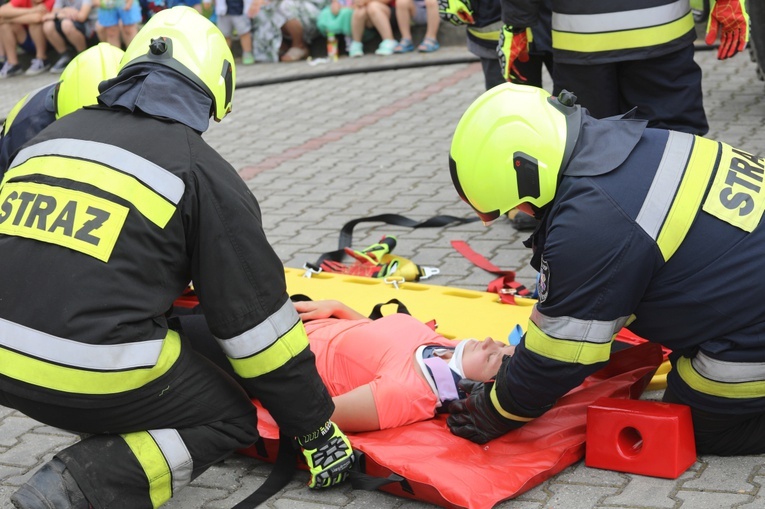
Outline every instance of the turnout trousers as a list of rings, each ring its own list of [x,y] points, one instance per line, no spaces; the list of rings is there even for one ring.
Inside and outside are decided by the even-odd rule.
[[[14,393],[0,391],[0,404],[16,409],[43,423],[88,436],[81,441],[57,453],[57,457],[64,462],[90,503],[97,509],[152,509],[160,506],[172,497],[174,493],[213,465],[239,449],[252,445],[257,439],[256,414],[249,397],[236,381],[208,359],[190,347],[188,341],[184,340],[180,356],[175,364],[165,375],[140,389],[115,396],[82,396],[76,405],[65,399],[52,396],[49,401],[21,397]]]
[[[636,107],[636,117],[649,120],[649,127],[673,130],[704,136],[708,131],[708,124],[704,109],[701,82],[701,69],[694,60],[694,46],[690,44],[687,48],[662,56],[640,60],[628,60],[605,64],[585,65],[555,62],[553,71],[554,95],[565,89],[575,94],[579,104],[588,109],[594,118],[604,118],[622,114]]]

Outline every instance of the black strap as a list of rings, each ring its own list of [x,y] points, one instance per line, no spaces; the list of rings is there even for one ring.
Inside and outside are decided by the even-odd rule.
[[[342,261],[345,254],[344,248],[352,246],[352,235],[353,229],[357,224],[367,222],[381,222],[392,225],[409,227],[413,229],[425,227],[439,227],[449,225],[453,223],[460,224],[471,223],[480,219],[477,217],[464,218],[448,215],[444,215],[434,216],[424,221],[419,222],[407,217],[397,214],[388,213],[368,217],[355,219],[348,222],[341,228],[337,250],[322,254],[313,265],[309,264],[306,265],[318,271],[323,261],[330,260],[338,262]]]
[[[413,494],[413,490],[406,479],[398,474],[392,473],[387,477],[383,477],[373,476],[366,473],[366,455],[358,450],[354,450],[355,461],[349,476],[349,480],[353,489],[360,490],[373,491],[392,483],[400,483],[402,489],[408,493]]]
[[[280,434],[278,453],[273,468],[262,485],[250,495],[233,507],[233,509],[253,509],[257,507],[282,489],[293,479],[297,469],[297,460],[295,447],[292,438]]]
[[[375,320],[383,317],[382,311],[382,307],[391,304],[397,304],[397,313],[401,313],[411,315],[407,307],[399,300],[394,298],[384,303],[379,303],[375,305],[372,311],[369,316],[370,319]]]

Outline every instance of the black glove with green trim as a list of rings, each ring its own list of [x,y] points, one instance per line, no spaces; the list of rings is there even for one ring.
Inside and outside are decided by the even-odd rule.
[[[331,421],[327,421],[324,425],[314,432],[296,439],[306,460],[311,476],[308,487],[314,489],[328,488],[344,481],[348,476],[355,459],[350,442],[343,432]]]
[[[447,424],[453,434],[479,444],[483,444],[525,424],[525,422],[507,419],[501,416],[494,407],[490,398],[490,392],[494,382],[485,383],[464,379],[459,382],[459,388],[470,394],[468,398],[455,401],[449,405],[448,410],[451,415],[447,419]]]

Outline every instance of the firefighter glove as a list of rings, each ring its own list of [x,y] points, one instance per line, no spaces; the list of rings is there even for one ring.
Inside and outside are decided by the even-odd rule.
[[[494,407],[491,401],[490,394],[493,382],[482,383],[464,379],[459,382],[460,389],[469,394],[468,398],[452,402],[448,408],[450,415],[447,419],[447,424],[454,435],[467,439],[479,444],[483,444],[521,426],[523,422],[507,419],[501,416]]]
[[[354,455],[350,442],[343,432],[331,421],[327,421],[322,427],[310,434],[297,438],[298,443],[305,458],[311,477],[307,487],[314,489],[327,488],[340,483],[347,478],[354,463]]]
[[[516,66],[516,61],[525,62],[529,61],[529,44],[532,40],[531,31],[527,28],[515,28],[508,25],[504,25],[501,30],[497,48],[497,53],[504,78],[508,81],[524,83],[526,79],[518,70]]]
[[[439,12],[440,17],[445,21],[447,21],[456,26],[465,25],[470,25],[474,24],[473,12],[471,8],[471,4],[470,0],[438,0]]]
[[[708,22],[705,42],[709,45],[713,44],[717,38],[719,31],[720,43],[718,50],[718,60],[726,59],[745,49],[748,40],[749,30],[749,18],[745,6],[745,0],[713,0]]]

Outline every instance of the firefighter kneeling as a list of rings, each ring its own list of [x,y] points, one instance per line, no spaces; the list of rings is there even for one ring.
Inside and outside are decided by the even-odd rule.
[[[345,480],[353,463],[353,451],[345,435],[329,420],[335,407],[316,369],[303,325],[287,294],[282,263],[265,238],[258,203],[234,169],[200,137],[212,117],[219,121],[231,110],[235,81],[234,59],[220,30],[192,8],[177,7],[155,14],[127,48],[117,76],[100,83],[99,104],[62,116],[15,153],[1,187],[0,266],[0,403],[44,423],[90,436],[59,452],[10,497],[14,505],[21,509],[157,508],[212,465],[258,439],[253,396],[273,415],[283,435],[294,437],[311,467],[310,487],[324,488]],[[180,319],[165,316],[192,279],[211,333],[206,341],[193,340],[179,328]]]
[[[540,272],[539,299],[532,312],[526,334],[512,357],[506,357],[494,383],[472,388],[470,398],[453,404],[447,423],[453,433],[479,443],[487,442],[547,412],[557,399],[609,362],[612,338],[623,327],[673,350],[664,400],[691,406],[698,453],[724,455],[765,453],[765,308],[757,296],[765,295],[765,276],[761,268],[765,242],[763,177],[765,160],[723,143],[680,132],[648,128],[645,121],[626,116],[595,120],[565,90],[556,98],[537,88],[505,83],[486,92],[469,107],[456,128],[451,147],[450,170],[457,192],[487,224],[515,207],[533,214],[542,223],[526,244],[533,249],[531,265]]]

